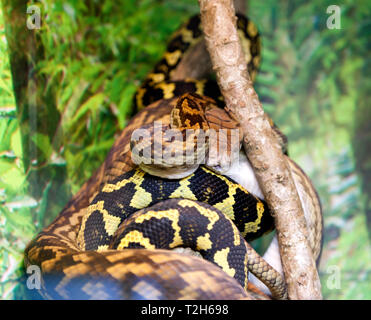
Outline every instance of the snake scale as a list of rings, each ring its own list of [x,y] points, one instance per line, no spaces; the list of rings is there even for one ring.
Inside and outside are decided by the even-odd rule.
[[[256,196],[231,178],[203,165],[194,166],[191,171],[176,177],[162,175],[172,170],[166,168],[158,175],[153,166],[138,166],[132,160],[132,134],[138,128],[150,128],[155,120],[167,124],[187,124],[189,128],[202,127],[205,123],[218,129],[222,124],[229,128],[236,126],[236,121],[227,116],[215,106],[223,107],[223,101],[216,83],[210,79],[171,81],[171,74],[181,60],[185,52],[201,39],[200,20],[196,15],[174,34],[163,57],[138,90],[134,98],[135,114],[114,144],[104,162],[49,226],[43,229],[25,250],[25,266],[38,265],[42,272],[41,296],[50,299],[266,299],[271,298],[248,282],[248,273],[252,273],[268,287],[273,298],[285,299],[287,295],[283,277],[257,254],[247,242],[275,229],[273,220],[264,201]],[[305,202],[310,202],[307,221],[311,230],[309,239],[316,257],[320,255],[322,228],[321,212],[318,198],[309,180],[297,165],[290,160],[289,164],[300,185],[307,187]],[[254,78],[260,61],[260,40],[255,25],[243,16],[238,14],[238,27],[242,37],[250,73]],[[169,250],[178,247],[187,247],[200,252],[203,259]],[[284,151],[286,147],[285,137],[277,130],[277,137]]]

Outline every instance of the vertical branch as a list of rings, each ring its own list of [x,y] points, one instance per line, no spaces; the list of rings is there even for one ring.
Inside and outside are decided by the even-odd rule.
[[[235,12],[232,0],[199,0],[201,12],[201,19],[207,47],[219,86],[226,102],[226,110],[240,120],[244,136],[243,145],[247,156],[252,165],[267,202],[275,219],[277,233],[282,261],[290,299],[321,299],[320,283],[311,249],[307,240],[307,230],[302,206],[287,163],[277,142],[275,136],[252,84],[237,33]]]
[[[192,78],[199,79],[206,78],[210,74],[212,67],[209,55],[207,51],[205,42],[206,41],[202,40],[191,48],[187,50],[184,57],[181,60],[179,64],[173,72],[172,70],[171,80],[183,80],[186,78]],[[237,12],[245,14],[247,5],[247,0],[234,0],[234,4]]]

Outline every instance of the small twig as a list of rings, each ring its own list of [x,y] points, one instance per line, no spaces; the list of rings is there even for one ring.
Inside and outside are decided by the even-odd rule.
[[[252,165],[267,202],[275,219],[281,257],[290,299],[322,299],[318,274],[312,252],[307,240],[307,231],[302,206],[289,169],[269,123],[250,79],[236,28],[236,18],[232,0],[199,0],[201,12],[201,19],[207,47],[219,86],[226,102],[226,110],[240,120],[244,136],[243,145],[247,156]]]

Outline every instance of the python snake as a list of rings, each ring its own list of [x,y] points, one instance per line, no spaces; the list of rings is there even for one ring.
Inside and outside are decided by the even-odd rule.
[[[203,166],[197,166],[192,173],[177,179],[166,179],[157,177],[145,172],[133,163],[130,143],[134,130],[159,121],[170,124],[172,111],[177,108],[180,96],[186,92],[199,94],[206,102],[210,98],[220,105],[224,105],[217,86],[212,80],[199,80],[171,81],[171,74],[189,47],[201,39],[198,16],[190,19],[173,37],[164,56],[144,82],[135,96],[135,108],[140,111],[133,117],[114,144],[105,161],[69,202],[52,224],[44,229],[25,249],[25,266],[37,265],[42,269],[43,279],[41,293],[45,298],[58,299],[262,299],[270,298],[247,282],[248,271],[252,272],[269,287],[274,298],[286,298],[285,288],[281,275],[268,265],[244,240],[252,240],[273,229],[273,220],[264,202],[256,197],[236,182]],[[238,16],[238,25],[245,39],[246,53],[250,74],[255,75],[260,59],[260,41],[255,26],[243,16]],[[318,197],[311,211],[315,216],[310,240],[315,256],[319,255],[321,228],[318,217]],[[204,258],[213,262],[167,250],[178,246],[184,246],[199,250]],[[309,179],[300,170],[296,170],[297,175],[310,185]],[[277,134],[280,144],[285,148],[284,135]],[[291,168],[296,168],[292,161]]]

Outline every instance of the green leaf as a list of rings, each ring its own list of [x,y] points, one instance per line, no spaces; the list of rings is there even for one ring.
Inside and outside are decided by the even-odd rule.
[[[119,123],[120,129],[123,129],[126,124],[127,116],[127,115],[131,109],[132,102],[133,96],[137,89],[136,85],[130,84],[123,90],[120,103],[119,106],[119,115],[118,113]]]
[[[49,159],[50,155],[51,155],[53,150],[51,145],[50,140],[48,136],[41,133],[35,133],[31,138],[32,140],[41,151],[46,159]]]
[[[85,114],[89,111],[97,111],[99,107],[101,107],[102,104],[105,98],[106,97],[104,93],[97,93],[89,98],[89,99],[78,108],[77,112],[73,117],[71,120],[71,125],[75,123]]]
[[[10,141],[11,148],[17,158],[22,158],[22,150],[21,137],[20,130],[18,127],[17,130],[12,134],[11,139],[11,143]]]
[[[0,178],[0,187],[4,187],[12,192],[19,192],[23,188],[25,180],[25,176],[23,172],[18,168],[13,166],[13,167],[3,172]]]

